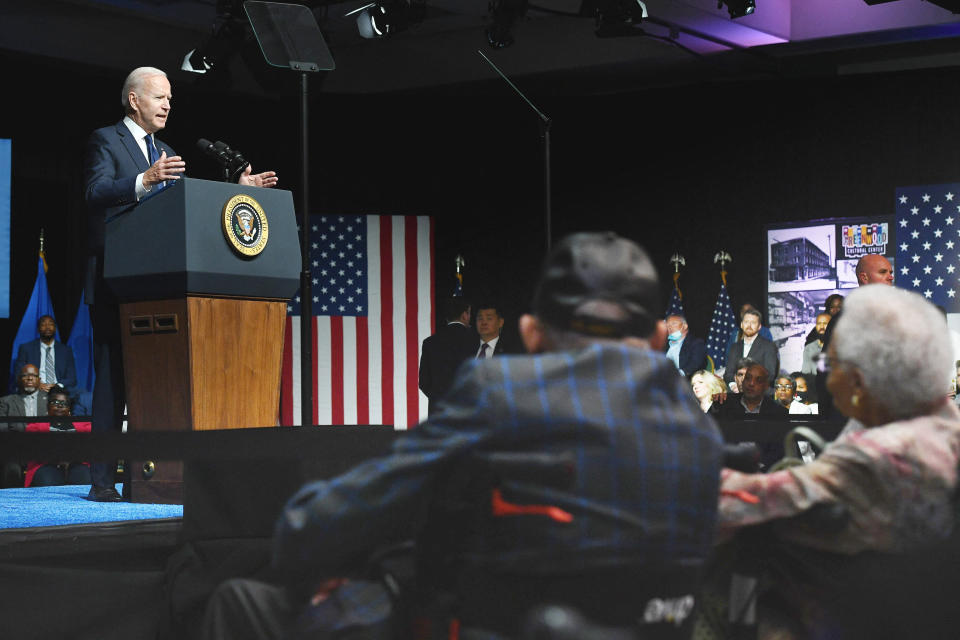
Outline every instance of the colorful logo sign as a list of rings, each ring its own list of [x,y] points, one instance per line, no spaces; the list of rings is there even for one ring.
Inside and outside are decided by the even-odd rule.
[[[841,236],[841,244],[846,258],[858,258],[867,254],[885,254],[887,244],[889,240],[888,223],[867,223],[863,224],[842,225]]]

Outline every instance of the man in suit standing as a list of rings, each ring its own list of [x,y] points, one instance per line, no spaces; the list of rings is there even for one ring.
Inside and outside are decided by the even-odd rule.
[[[501,338],[501,331],[504,324],[504,319],[500,313],[498,307],[492,303],[486,303],[477,307],[476,325],[479,336],[479,344],[475,343],[475,354],[478,359],[486,359],[506,353],[504,344]]]
[[[474,356],[477,345],[476,336],[470,328],[471,305],[463,297],[454,297],[443,301],[443,316],[447,323],[434,334],[423,341],[419,373],[419,386],[428,399],[428,413],[433,414],[437,409],[439,400],[449,388],[454,378],[454,373],[461,362]]]
[[[38,368],[34,365],[29,363],[20,367],[18,375],[18,393],[0,397],[0,415],[5,417],[14,416],[32,417],[47,415],[47,393],[39,388],[40,381]],[[19,461],[11,460],[1,460],[2,470],[2,487],[13,487],[22,486],[21,466]],[[0,422],[0,431],[14,431],[23,432],[26,428],[26,422]]]
[[[39,338],[20,345],[15,363],[14,371],[19,371],[28,363],[39,363],[40,380],[38,388],[45,393],[58,384],[66,388],[71,395],[75,393],[77,382],[76,366],[73,352],[70,347],[55,340],[57,327],[54,318],[45,314],[38,321],[38,330]]]
[[[85,288],[94,332],[94,364],[96,379],[93,394],[93,431],[120,430],[125,400],[121,352],[118,302],[102,278],[105,222],[131,208],[151,193],[161,190],[179,178],[185,170],[185,162],[169,146],[155,138],[155,134],[166,126],[171,109],[172,90],[165,73],[153,67],[141,67],[132,71],[124,82],[121,99],[125,115],[120,122],[94,131],[87,142],[84,155],[85,200],[88,210],[88,257]],[[113,465],[95,461],[91,466],[92,486],[88,499],[99,501],[118,501],[122,498],[114,489]],[[273,187],[278,181],[273,171],[253,174],[249,165],[238,182],[251,186]]]
[[[679,315],[671,315],[666,318],[666,327],[668,334],[668,347],[666,351],[668,359],[672,361],[680,373],[689,379],[695,372],[705,368],[706,362],[706,353],[705,344],[703,340],[689,334],[689,328],[686,319]]]
[[[759,334],[761,327],[761,313],[752,307],[743,313],[741,324],[742,337],[731,346],[727,354],[726,363],[734,363],[745,357],[749,357],[764,367],[768,374],[767,387],[771,387],[773,379],[779,372],[779,353],[774,343]],[[736,369],[728,365],[724,373],[724,381],[729,386],[735,379]]]

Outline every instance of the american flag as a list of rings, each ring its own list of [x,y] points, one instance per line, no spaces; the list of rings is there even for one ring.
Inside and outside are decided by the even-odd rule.
[[[706,347],[708,355],[713,359],[715,368],[725,367],[726,362],[726,349],[730,334],[737,329],[736,317],[733,311],[730,299],[725,285],[722,284],[717,298],[708,334]]]
[[[943,306],[949,313],[960,313],[960,183],[897,188],[896,193],[896,212],[895,223],[897,248],[895,270],[895,283],[903,288],[916,291],[935,304]]]
[[[684,316],[684,311],[682,301],[678,290],[675,287],[671,295],[666,313],[664,318],[674,315]]]
[[[427,401],[418,388],[419,351],[422,340],[433,332],[433,223],[429,217],[324,215],[310,217],[310,257],[312,280],[312,346],[315,389],[313,396],[313,423],[323,425],[387,424],[402,429],[416,424],[426,415]],[[299,292],[289,303],[284,350],[281,416],[283,425],[300,424],[300,331],[301,313]]]

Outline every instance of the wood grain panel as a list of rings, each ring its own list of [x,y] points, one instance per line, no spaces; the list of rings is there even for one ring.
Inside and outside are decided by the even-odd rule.
[[[282,301],[264,301],[190,296],[187,300],[190,347],[190,369],[192,404],[192,428],[196,430],[277,426],[279,417],[280,381],[286,310],[286,303]]]

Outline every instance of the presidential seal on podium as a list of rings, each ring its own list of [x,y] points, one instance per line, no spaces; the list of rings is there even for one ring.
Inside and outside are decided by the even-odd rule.
[[[234,250],[243,256],[252,257],[259,255],[263,250],[268,240],[268,220],[260,204],[252,197],[242,194],[238,194],[227,201],[223,209],[222,226],[225,237]]]

